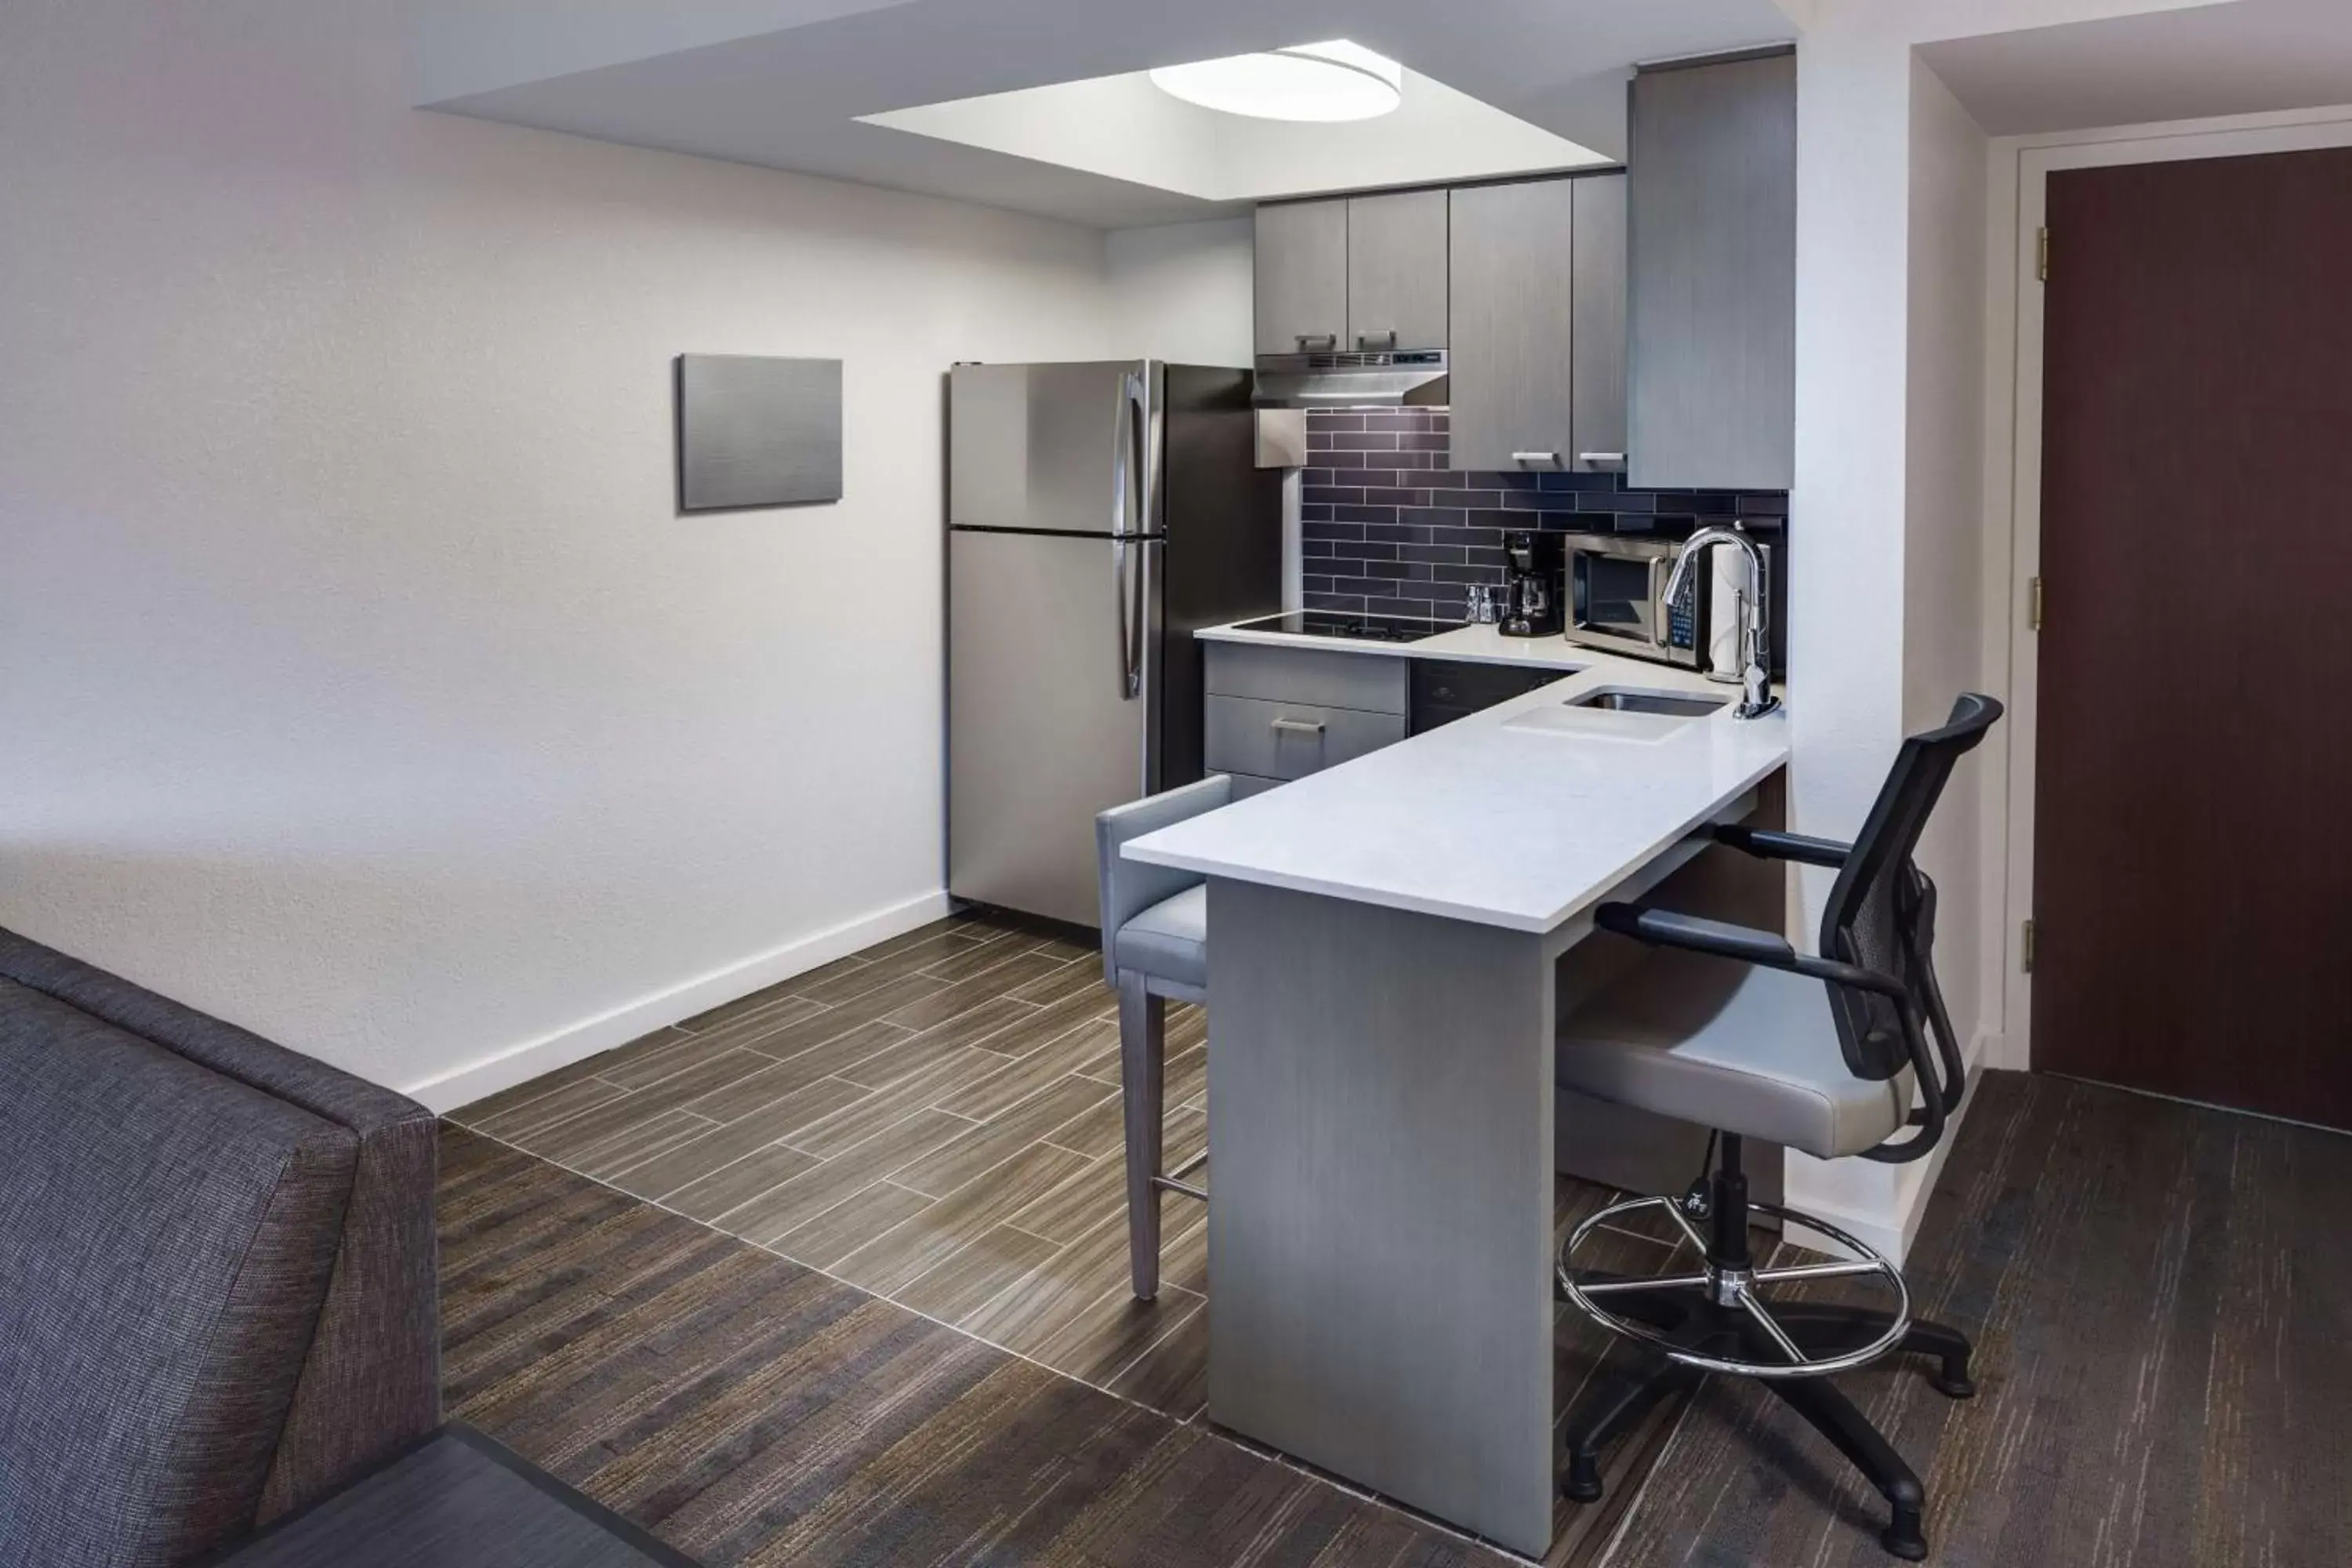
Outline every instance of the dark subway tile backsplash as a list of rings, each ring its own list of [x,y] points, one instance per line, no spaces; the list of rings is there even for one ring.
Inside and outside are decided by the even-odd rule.
[[[1301,518],[1305,605],[1309,608],[1458,618],[1471,583],[1502,584],[1506,575],[1503,533],[1526,529],[1580,532],[1631,531],[1681,535],[1706,522],[1738,518],[1786,525],[1787,495],[1626,489],[1621,474],[1570,472],[1475,473],[1446,468],[1449,414],[1443,409],[1307,413],[1309,466],[1303,474]]]

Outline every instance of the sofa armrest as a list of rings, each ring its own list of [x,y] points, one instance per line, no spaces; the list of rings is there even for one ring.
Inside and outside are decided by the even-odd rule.
[[[12,932],[0,929],[0,974],[351,1131],[359,1141],[352,1184],[329,1287],[262,1500],[259,1523],[313,1500],[432,1431],[441,1420],[436,1193],[437,1119],[415,1101],[193,1009]]]

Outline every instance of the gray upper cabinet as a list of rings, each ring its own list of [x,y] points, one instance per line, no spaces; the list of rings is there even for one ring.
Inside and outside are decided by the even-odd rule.
[[[1793,482],[1796,57],[1787,53],[1642,70],[1632,86],[1630,240],[1630,477],[1634,487],[1787,489]]]
[[[1568,183],[1573,194],[1571,335],[1572,425],[1571,466],[1580,470],[1622,468],[1628,447],[1627,424],[1628,177],[1622,174],[1577,178]]]
[[[1347,339],[1340,346],[1346,350],[1433,349],[1448,346],[1448,192],[1428,189],[1352,198],[1347,201]]]
[[[1572,459],[1575,438],[1573,373],[1575,337],[1570,260],[1576,218],[1572,181],[1549,181],[1460,188],[1451,192],[1450,279],[1452,350],[1449,357],[1451,468],[1476,471],[1564,467]]]
[[[1263,205],[1255,213],[1255,308],[1256,353],[1264,354],[1328,352],[1347,347],[1349,289],[1349,201],[1337,199]]]
[[[1451,468],[1476,471],[1528,469],[1612,469],[1623,464],[1625,447],[1625,177],[1612,174],[1459,188],[1451,193]]]

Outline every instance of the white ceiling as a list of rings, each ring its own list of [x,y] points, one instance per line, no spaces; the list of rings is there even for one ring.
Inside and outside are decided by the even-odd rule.
[[[1988,131],[1995,134],[2042,132],[2352,104],[2352,0],[2235,0],[2225,3],[1923,45],[1920,56]]]
[[[414,0],[419,103],[482,118],[940,195],[1110,226],[1183,220],[1233,209],[1259,190],[1238,179],[1195,176],[1170,190],[1137,168],[1074,168],[993,146],[966,145],[865,119],[1325,37],[1346,37],[1528,127],[1612,161],[1623,154],[1624,81],[1633,62],[1786,40],[1794,31],[1776,0],[680,0],[660,5],[614,5],[612,0]],[[1294,190],[1471,176],[1481,155],[1500,168],[1559,167],[1583,160],[1535,141],[1508,154],[1395,144],[1388,175],[1318,155],[1328,174],[1309,178],[1319,157],[1287,127]]]
[[[1221,204],[1314,193],[1551,171],[1612,162],[1604,155],[1506,114],[1427,76],[1407,70],[1401,84],[1402,103],[1391,113],[1362,121],[1313,123],[1252,119],[1206,109],[1166,94],[1141,71],[867,116],[867,122],[1106,175]]]

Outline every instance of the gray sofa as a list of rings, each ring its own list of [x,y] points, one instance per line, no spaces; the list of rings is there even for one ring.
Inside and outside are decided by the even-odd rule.
[[[439,1422],[434,1116],[417,1104],[0,930],[0,1563],[123,1568],[187,1562],[324,1494],[429,1433]]]

